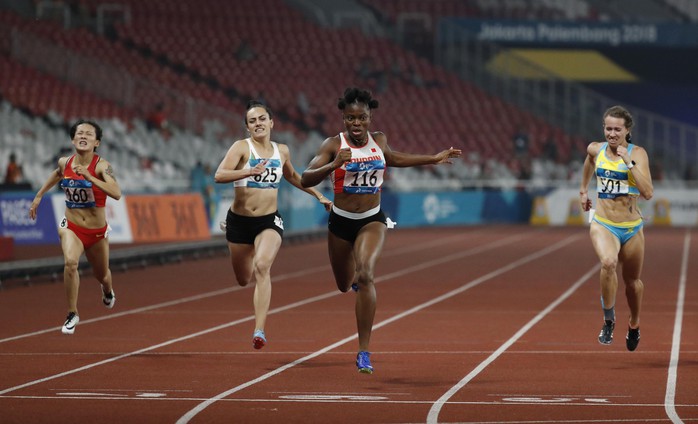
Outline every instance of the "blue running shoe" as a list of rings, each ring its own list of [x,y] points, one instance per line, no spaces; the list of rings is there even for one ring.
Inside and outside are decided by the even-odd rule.
[[[371,353],[366,351],[360,351],[357,355],[356,363],[359,373],[372,374],[373,372],[373,368],[370,361],[370,357]]]
[[[260,349],[265,346],[266,342],[265,334],[263,330],[255,330],[254,334],[253,335],[253,345],[254,349]]]
[[[601,344],[608,345],[612,343],[613,339],[613,333],[615,325],[615,322],[610,320],[605,320],[601,331],[599,335],[598,339]]]
[[[359,287],[357,283],[352,283],[351,288],[354,292],[358,292],[359,291]]]

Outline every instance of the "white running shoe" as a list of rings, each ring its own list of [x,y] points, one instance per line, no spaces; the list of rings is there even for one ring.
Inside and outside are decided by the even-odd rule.
[[[102,292],[102,301],[105,307],[109,309],[113,308],[115,303],[115,295],[113,290],[113,288],[109,294],[104,294],[106,293]]]
[[[66,318],[66,320],[61,329],[62,334],[74,334],[75,328],[79,321],[79,316],[74,312],[69,312]]]

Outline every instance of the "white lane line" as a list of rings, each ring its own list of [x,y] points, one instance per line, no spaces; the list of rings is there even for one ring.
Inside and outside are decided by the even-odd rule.
[[[437,423],[439,414],[444,404],[454,395],[492,363],[536,324],[540,321],[556,307],[569,297],[595,273],[600,269],[600,264],[597,264],[575,282],[572,286],[525,325],[488,357],[460,381],[437,400],[430,409],[426,421],[428,424]]]
[[[684,241],[683,252],[679,285],[672,342],[672,347],[668,373],[666,390],[665,395],[665,409],[667,416],[671,419],[672,423],[683,423],[676,410],[675,405],[676,386],[681,340],[681,336],[686,283],[687,277],[687,269],[691,236],[690,231],[687,231]]]
[[[204,293],[171,301],[156,304],[144,307],[128,310],[123,312],[119,312],[104,316],[80,321],[80,325],[97,322],[110,319],[118,318],[123,316],[150,311],[156,309],[172,306],[217,296],[242,289],[244,287],[236,286]],[[46,329],[22,334],[6,338],[0,339],[0,343],[7,342],[42,334],[59,331],[61,327],[53,327]]]
[[[453,297],[490,279],[548,254],[570,243],[579,237],[579,235],[573,235],[553,245],[515,261],[505,266],[476,279],[458,288],[396,315],[373,326],[375,330],[449,298]],[[260,382],[264,381],[293,367],[323,354],[357,338],[357,333],[325,347],[311,354],[305,356],[254,379],[223,392],[206,400],[193,408],[177,420],[176,424],[185,424],[209,406],[218,401],[228,396]],[[396,277],[406,272],[411,273],[416,268],[426,268],[450,260],[460,259],[466,252],[450,255],[439,260],[430,261],[402,271],[383,276],[382,279]],[[503,240],[492,244],[499,244],[507,240]]]
[[[246,289],[247,287],[235,286],[226,288],[174,300],[160,303],[148,306],[110,314],[105,316],[95,318],[80,320],[81,327],[87,324],[98,322],[167,307],[173,306],[217,296],[240,290]],[[442,246],[446,243],[454,241],[480,233],[482,231],[477,231],[471,233],[461,234],[430,241],[420,245],[412,245],[386,252],[383,257],[388,257],[395,256],[406,253],[431,247]],[[330,269],[330,265],[327,264],[287,273],[276,276],[272,276],[272,282],[274,283]],[[61,327],[59,326],[0,339],[0,343],[2,343],[52,332],[60,331]]]
[[[0,395],[62,377],[103,365],[122,359],[154,350],[176,343],[184,341],[227,328],[245,322],[254,320],[254,314],[247,317],[223,324],[204,330],[131,352],[123,354],[61,373],[32,381],[2,390],[0,390]],[[480,247],[475,247],[459,253],[450,255],[451,260],[483,252],[511,242],[523,236],[515,235],[505,239],[499,240]],[[268,312],[269,315],[274,314],[342,294],[344,294],[335,290],[287,305],[273,309]],[[376,278],[376,282],[408,274],[418,270],[443,263],[446,259],[442,257],[436,260],[419,264],[388,275]],[[340,345],[358,336],[355,335],[343,341]]]
[[[339,396],[323,398],[319,396],[315,398],[234,398],[222,399],[217,401],[223,403],[299,403],[316,404],[320,403],[343,404],[353,403],[358,404],[383,404],[406,405],[433,405],[433,399],[415,400],[401,400],[389,399],[379,396],[368,396],[364,394],[360,396]],[[571,401],[566,403],[550,403],[544,406],[549,407],[583,407],[596,408],[601,407],[605,409],[612,408],[618,409],[647,408],[655,410],[662,407],[664,403],[630,403],[620,404],[608,403],[600,404],[578,401]],[[204,401],[206,398],[181,396],[175,397],[162,396],[158,397],[115,395],[111,397],[99,397],[99,400],[136,401],[171,401],[181,402]],[[451,405],[513,406],[511,402],[495,401],[455,401],[448,404]],[[29,399],[56,400],[57,396],[14,396],[10,395],[2,398],[24,400]],[[62,396],[59,399],[84,400],[94,400],[95,396],[77,394]],[[572,419],[566,422],[584,423],[605,422],[613,422],[613,420],[592,420]],[[506,421],[505,423],[527,422],[534,423],[552,422],[557,423],[566,421],[557,421],[536,420],[534,421]],[[514,406],[528,405],[539,406],[541,402],[519,402]],[[617,422],[629,422],[636,424],[639,419],[618,419]],[[653,421],[667,423],[667,418],[658,418]],[[490,423],[498,421],[479,421],[476,423]],[[695,407],[695,405],[680,405],[687,407]],[[643,419],[642,422],[650,422],[650,419]],[[475,424],[473,421],[468,424]]]
[[[628,355],[623,351],[606,352],[601,350],[593,351],[567,350],[528,350],[522,351],[509,352],[509,355],[548,355],[552,356],[565,355],[579,355],[583,356],[594,355],[606,356],[611,355]],[[432,351],[428,350],[412,351],[403,351],[381,350],[380,354],[384,357],[388,355],[429,355],[452,356],[474,355],[489,354],[490,350],[468,350]],[[11,352],[0,352],[0,357],[5,356],[11,357],[24,356],[32,357],[59,356],[70,356],[74,357],[87,356],[107,356],[123,354],[125,352],[23,352],[19,353]],[[152,352],[144,353],[143,356],[209,356],[217,355],[224,356],[247,356],[256,355],[256,352],[240,351],[177,351],[175,352]],[[265,352],[264,356],[285,356],[292,354],[312,353],[295,350],[291,351],[282,351]],[[639,355],[651,356],[666,353],[666,350],[644,350],[633,353],[633,356]],[[346,352],[336,351],[338,352],[328,352],[329,355],[335,355],[344,356]],[[698,350],[683,350],[690,355],[698,354]]]

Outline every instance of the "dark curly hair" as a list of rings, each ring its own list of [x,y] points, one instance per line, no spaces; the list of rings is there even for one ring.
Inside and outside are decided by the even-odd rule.
[[[367,105],[371,109],[377,109],[379,106],[379,101],[372,98],[372,94],[370,90],[365,90],[354,87],[348,87],[344,92],[343,97],[339,98],[337,103],[338,109],[343,110],[345,109],[347,105],[355,103],[362,103]]]

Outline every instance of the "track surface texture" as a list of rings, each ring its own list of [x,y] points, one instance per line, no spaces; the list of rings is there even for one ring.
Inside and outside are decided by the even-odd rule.
[[[390,231],[375,275],[378,305],[371,343],[374,374],[359,374],[354,363],[358,345],[354,312],[355,292],[337,292],[329,266],[326,242],[322,239],[283,245],[272,269],[273,295],[266,329],[268,344],[261,350],[252,349],[253,316],[251,287],[237,287],[228,258],[221,255],[113,272],[117,304],[111,311],[102,307],[99,287],[87,272],[81,277],[80,322],[72,336],[61,335],[60,326],[65,315],[65,297],[60,282],[9,286],[0,291],[0,308],[4,318],[0,330],[0,423],[414,423],[631,423],[698,422],[698,236],[695,229],[646,227],[646,256],[642,279],[645,285],[640,344],[634,353],[624,347],[628,309],[621,280],[616,304],[617,324],[613,345],[600,345],[596,339],[602,325],[597,262],[586,227],[491,226]]]

